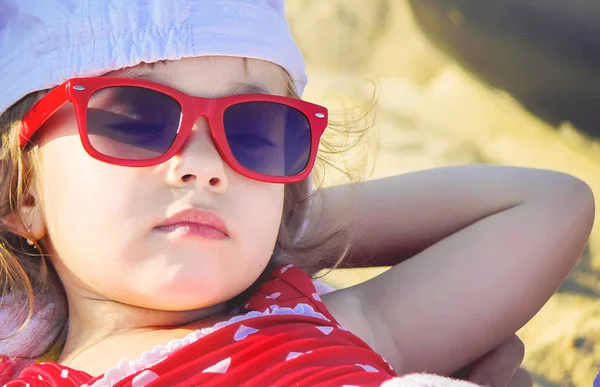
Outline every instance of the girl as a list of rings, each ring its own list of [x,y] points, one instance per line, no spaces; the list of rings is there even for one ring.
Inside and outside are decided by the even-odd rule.
[[[557,288],[580,255],[592,227],[594,207],[590,188],[575,178],[550,171],[483,166],[440,169],[379,181],[358,191],[359,216],[347,233],[366,230],[351,249],[355,259],[376,249],[382,258],[395,252],[417,255],[378,277],[361,285],[319,296],[309,276],[322,260],[343,255],[337,234],[329,230],[334,219],[349,214],[343,186],[311,201],[308,181],[327,122],[327,109],[299,99],[306,81],[302,59],[289,33],[281,0],[79,1],[1,1],[0,20],[2,143],[3,294],[17,312],[22,294],[27,294],[36,321],[18,321],[7,346],[15,357],[60,343],[58,360],[27,367],[7,386],[92,385],[379,385],[399,375],[422,370],[446,375],[496,347],[533,316]]]

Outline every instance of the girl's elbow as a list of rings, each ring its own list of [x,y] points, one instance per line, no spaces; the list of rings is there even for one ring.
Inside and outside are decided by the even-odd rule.
[[[591,233],[594,224],[595,216],[595,201],[594,194],[590,186],[584,182],[576,178],[578,188],[574,189],[573,198],[574,205],[578,206],[580,208],[582,215],[582,224],[585,229],[590,233]]]
[[[585,214],[587,213],[593,223],[595,213],[595,201],[594,194],[590,186],[585,182],[573,176],[568,176],[565,189],[565,199],[568,205],[575,207]]]
[[[558,174],[554,187],[547,192],[547,197],[552,201],[555,208],[559,208],[561,217],[567,216],[572,218],[578,227],[589,233],[592,229],[595,217],[595,201],[594,194],[590,186],[585,182],[573,176],[565,174]]]
[[[589,185],[581,179],[569,174],[556,171],[551,171],[545,170],[536,178],[529,180],[532,187],[535,186],[534,195],[536,201],[540,201],[551,200],[562,204],[568,206],[576,205],[591,212],[595,212],[594,196],[593,192]]]

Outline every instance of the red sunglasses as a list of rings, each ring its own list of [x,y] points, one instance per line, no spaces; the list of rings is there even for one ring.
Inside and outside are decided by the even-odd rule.
[[[328,123],[328,111],[324,107],[294,98],[263,94],[245,94],[213,99],[190,96],[167,86],[144,80],[126,78],[95,77],[71,79],[51,91],[29,111],[23,121],[20,142],[22,147],[28,144],[32,137],[49,118],[68,102],[74,103],[79,133],[84,148],[89,155],[101,161],[117,165],[133,167],[145,167],[159,164],[168,160],[178,152],[186,141],[199,117],[207,119],[214,144],[224,161],[236,172],[251,179],[274,183],[292,183],[306,179],[314,166],[320,139]]]

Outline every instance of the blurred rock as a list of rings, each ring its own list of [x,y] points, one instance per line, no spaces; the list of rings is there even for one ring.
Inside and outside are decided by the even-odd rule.
[[[472,72],[493,86],[507,91],[535,114],[556,127],[567,120],[592,137],[600,138],[600,110],[595,107],[600,99],[600,46],[597,39],[600,21],[600,3],[587,0],[514,0],[492,1],[470,0],[410,0],[420,26],[434,43]]]
[[[410,74],[410,78],[424,84],[442,68],[446,61],[441,53],[431,50],[430,45],[418,30],[405,1],[391,0],[291,0],[286,2],[291,25],[297,41],[310,65],[319,68],[344,73],[362,73],[367,75],[394,76]]]
[[[364,0],[297,0],[287,2],[288,12],[295,36],[305,55],[307,61],[318,66],[346,71],[354,71],[361,70],[369,60],[384,32],[388,29],[391,22],[389,18],[392,0],[370,0],[366,7]]]

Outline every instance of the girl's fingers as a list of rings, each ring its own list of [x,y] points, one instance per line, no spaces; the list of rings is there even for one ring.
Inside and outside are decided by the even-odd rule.
[[[518,381],[523,380],[524,376],[520,372],[516,375],[524,356],[524,344],[515,334],[514,336],[486,355],[476,363],[470,375],[469,380],[475,383],[486,386],[501,387],[513,386],[513,379],[518,376]],[[521,387],[520,383],[514,385]]]
[[[515,373],[509,385],[509,387],[533,387],[533,380],[531,376],[525,369],[521,368],[519,368]]]

